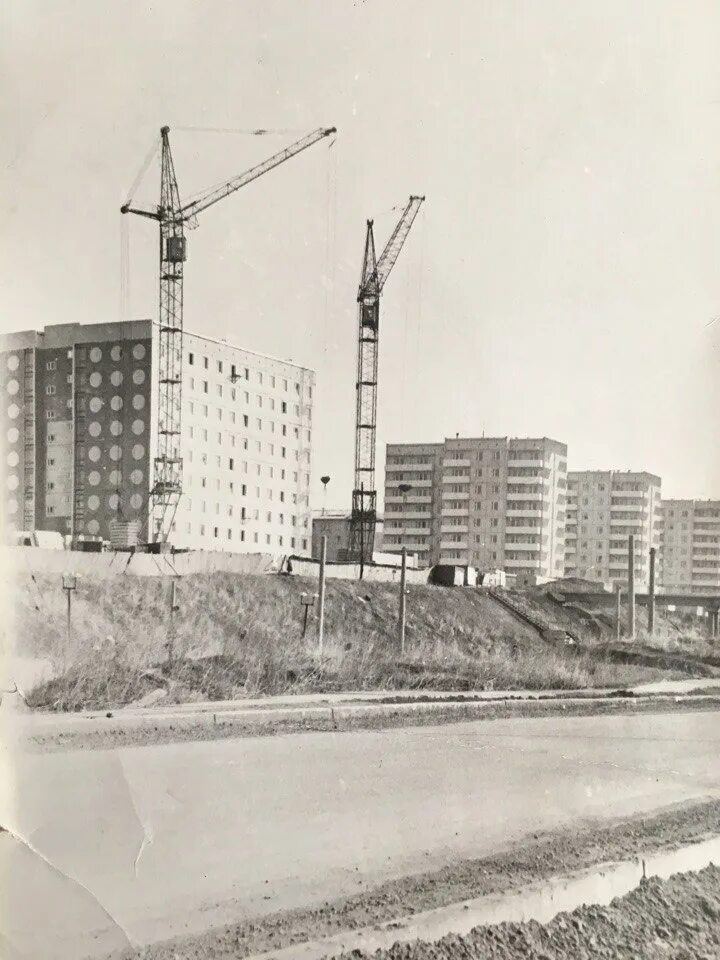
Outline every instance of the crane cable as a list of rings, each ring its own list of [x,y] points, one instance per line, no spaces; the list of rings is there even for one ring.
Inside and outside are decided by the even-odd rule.
[[[156,138],[153,143],[140,168],[131,186],[126,199],[126,204],[129,205],[132,201],[136,192],[140,185],[153,159],[159,151],[161,142],[161,138]]]
[[[296,135],[303,132],[303,130],[297,129],[273,129],[257,128],[253,129],[241,128],[212,127],[198,126],[179,126],[172,128],[180,132],[196,132],[227,133],[252,136]]]
[[[126,217],[121,217],[120,232],[120,321],[129,320],[131,307],[130,300],[130,233],[129,222]],[[158,136],[153,142],[136,175],[128,192],[125,203],[128,207],[132,202],[133,198],[153,160],[159,151],[161,140]]]
[[[324,295],[323,342],[325,350],[327,349],[330,306],[330,290],[334,293],[335,281],[335,254],[337,210],[337,165],[333,154],[328,163],[326,181],[326,225],[325,248]],[[334,145],[334,139],[329,145],[329,149]]]

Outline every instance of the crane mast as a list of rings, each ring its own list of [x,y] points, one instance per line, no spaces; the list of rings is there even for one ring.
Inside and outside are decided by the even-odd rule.
[[[169,126],[161,128],[161,180],[160,203],[156,210],[141,210],[126,204],[121,207],[122,214],[129,213],[155,220],[159,223],[159,252],[158,397],[156,449],[153,486],[150,491],[151,519],[150,538],[162,543],[167,541],[183,488],[183,464],[181,452],[183,341],[183,292],[184,264],[187,257],[185,226],[195,227],[198,214],[322,139],[336,132],[336,128],[320,128],[240,175],[232,178],[219,187],[212,188],[186,204],[181,204],[169,139]]]
[[[375,481],[378,368],[380,298],[385,283],[398,258],[424,197],[412,195],[378,261],[376,257],[372,219],[368,220],[362,271],[358,294],[358,350],[356,390],[355,465],[350,528],[350,556],[360,560],[361,571],[366,560],[372,558],[377,516],[377,497]]]

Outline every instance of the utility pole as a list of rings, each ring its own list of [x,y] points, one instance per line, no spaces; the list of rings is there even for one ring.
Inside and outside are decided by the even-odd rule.
[[[621,611],[622,587],[620,584],[616,584],[616,640],[620,641],[622,634],[622,616]]]
[[[648,604],[648,634],[653,637],[655,624],[655,576],[656,554],[656,547],[651,547],[649,553],[649,581]]]
[[[634,556],[634,535],[630,534],[628,538],[628,639],[635,640],[635,579]]]
[[[66,640],[67,646],[66,657],[71,652],[72,636],[72,594],[77,588],[77,576],[74,574],[63,574],[62,581],[62,589],[65,591],[67,599],[67,607]]]
[[[404,545],[401,552],[400,596],[399,605],[399,619],[398,623],[399,631],[399,643],[401,655],[404,655],[405,649],[406,615],[406,577],[407,551]]]
[[[318,651],[321,656],[323,652],[324,632],[325,585],[325,576],[327,545],[327,536],[323,535],[321,541],[321,548],[319,578],[319,586],[318,597],[319,603],[318,626]]]
[[[364,567],[365,545],[364,540],[366,529],[366,524],[360,524],[357,528],[357,533],[359,537],[360,550],[359,563],[359,580],[362,581],[364,574]],[[350,535],[351,551],[353,548],[354,529],[352,515],[351,513]],[[360,491],[361,499],[364,503],[364,484],[360,483]]]
[[[170,583],[170,598],[169,625],[167,645],[168,655],[168,663],[172,662],[174,654],[175,631],[176,629],[175,616],[179,608],[177,601],[177,580],[173,577]]]

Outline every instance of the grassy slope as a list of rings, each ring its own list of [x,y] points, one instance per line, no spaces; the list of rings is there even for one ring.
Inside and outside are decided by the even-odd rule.
[[[416,586],[410,587],[406,654],[400,657],[396,640],[397,586],[329,580],[327,593],[326,642],[322,658],[317,654],[312,613],[306,639],[301,639],[301,592],[315,590],[316,583],[298,578],[217,574],[188,577],[179,583],[173,666],[167,666],[168,582],[160,579],[121,577],[113,580],[81,581],[73,605],[74,640],[69,650],[65,641],[65,600],[56,577],[25,577],[14,593],[15,625],[22,655],[49,656],[64,672],[63,678],[33,692],[36,705],[64,707],[116,705],[132,701],[162,682],[176,699],[221,698],[295,691],[424,687],[437,689],[570,688],[618,685],[657,675],[657,671],[609,662],[595,637],[587,650],[577,652],[549,643],[480,591]],[[549,622],[569,626],[584,637],[587,625],[537,592],[527,602]],[[143,671],[155,667],[155,676],[143,677]]]

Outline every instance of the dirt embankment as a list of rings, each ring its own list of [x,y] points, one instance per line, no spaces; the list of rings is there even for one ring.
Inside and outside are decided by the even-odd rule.
[[[590,825],[573,833],[564,830],[537,836],[495,856],[455,863],[442,869],[386,882],[368,892],[342,898],[310,908],[284,911],[221,927],[201,935],[182,937],[114,955],[112,960],[210,960],[235,960],[327,937],[341,932],[372,926],[424,911],[481,896],[516,890],[551,877],[567,875],[599,863],[622,860],[699,841],[720,833],[720,801],[716,800],[667,809],[649,817],[625,818],[612,824]],[[469,955],[504,960],[528,957],[569,960],[575,953],[491,953],[483,942],[482,951]],[[580,954],[576,956],[643,957],[643,953],[604,953]],[[409,946],[399,947],[393,958],[415,958]],[[719,954],[657,954],[648,956],[703,957]],[[446,957],[466,956],[460,951],[436,955]],[[273,896],[273,888],[268,887],[268,898]],[[430,952],[419,956],[436,956]]]
[[[418,960],[456,960],[463,958],[482,960],[589,960],[603,957],[618,960],[714,960],[720,957],[720,868],[711,865],[697,873],[677,874],[665,881],[655,878],[644,880],[638,888],[606,907],[592,905],[579,908],[569,914],[560,914],[545,926],[536,922],[503,924],[475,928],[467,936],[449,935],[434,943],[420,942],[396,944],[389,950],[380,950],[370,955],[356,950],[336,960]]]
[[[601,621],[555,601],[540,590],[517,592],[513,602],[524,605],[542,629],[532,627],[482,590],[412,586],[409,591],[406,650],[402,656],[397,648],[397,586],[331,580],[327,587],[325,650],[319,657],[312,618],[303,637],[301,593],[316,591],[317,582],[294,577],[213,574],[184,577],[178,587],[178,609],[171,634],[169,615],[169,583],[161,578],[127,578],[80,582],[73,598],[73,628],[70,648],[66,640],[65,599],[57,578],[23,573],[12,592],[15,655],[47,658],[60,668],[61,675],[28,695],[31,706],[53,710],[111,709],[137,701],[158,688],[169,702],[228,699],[273,694],[383,689],[483,690],[615,687],[669,676],[712,675],[720,669],[702,662],[703,640],[693,637],[679,658],[623,657],[619,663],[607,647],[614,632]],[[575,636],[579,642],[568,645],[554,635]]]

